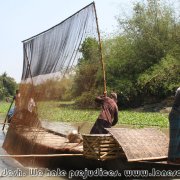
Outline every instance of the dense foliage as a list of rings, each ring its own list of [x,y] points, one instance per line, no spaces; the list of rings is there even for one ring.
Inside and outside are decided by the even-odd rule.
[[[15,93],[15,91],[17,87],[17,85],[14,79],[10,77],[5,73],[3,73],[0,77],[0,100],[5,99],[7,97],[12,97]]]
[[[98,47],[98,43],[95,39],[91,38],[87,38],[83,43],[81,48],[80,50],[82,54],[82,58],[79,59],[79,63],[77,68],[76,70],[76,74],[74,80],[74,82],[72,88],[72,97],[76,97],[76,105],[81,108],[86,107],[91,107],[95,105],[94,102],[94,96],[100,92],[102,85],[101,87],[102,81],[98,82],[98,78],[101,73],[100,63],[99,58],[100,56]]]
[[[130,104],[135,106],[144,102],[148,102],[154,100],[158,101],[168,96],[175,91],[175,90],[180,84],[180,20],[175,19],[173,9],[163,5],[161,1],[148,0],[146,4],[138,3],[134,5],[133,17],[122,19],[121,16],[118,20],[122,33],[117,37],[107,41],[109,51],[106,55],[108,64],[107,68],[109,86],[115,88],[117,92],[123,92],[130,102]]]
[[[132,16],[127,18],[119,17],[118,20],[120,33],[113,37],[110,37],[103,41],[103,48],[106,65],[107,81],[108,91],[115,91],[118,93],[121,106],[132,107],[138,106],[146,103],[157,102],[173,94],[178,86],[180,86],[180,20],[175,17],[175,11],[170,7],[166,5],[164,1],[156,0],[148,0],[144,3],[135,3]],[[79,92],[78,96],[82,95],[82,91],[86,93],[90,91],[97,91],[98,84],[102,87],[102,76],[97,74],[101,73],[92,67],[92,66],[96,65],[99,60],[95,49],[98,50],[96,43],[90,43],[86,41],[82,49],[83,57],[84,57],[80,64],[78,74],[76,78],[76,87],[81,88],[76,92]],[[88,81],[85,80],[86,75],[90,78]],[[93,59],[89,58],[94,54]],[[90,83],[84,83],[86,81]]]

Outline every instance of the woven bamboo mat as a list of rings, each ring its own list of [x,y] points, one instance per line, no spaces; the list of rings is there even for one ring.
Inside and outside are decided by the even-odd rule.
[[[111,129],[107,129],[117,141],[122,148],[124,152],[126,155],[128,161],[129,161],[152,160],[165,158],[167,157],[168,149],[168,143],[169,141],[167,136],[159,130],[158,129],[150,128],[139,129],[121,128],[109,128]]]

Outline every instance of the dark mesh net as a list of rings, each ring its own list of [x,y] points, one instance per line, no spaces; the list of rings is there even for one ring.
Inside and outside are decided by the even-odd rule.
[[[23,69],[22,80],[32,77],[38,78],[37,76],[46,74],[50,74],[58,72],[59,77],[62,77],[65,73],[76,65],[82,53],[79,53],[79,49],[83,41],[88,37],[97,37],[96,28],[96,24],[93,4],[92,4],[78,12],[64,21],[50,29],[38,35],[27,40],[23,41],[24,55],[24,64]],[[31,74],[29,73],[28,68],[28,63],[30,64]]]
[[[94,3],[92,3],[52,28],[24,41],[23,42],[24,57],[23,66],[22,80],[19,87],[20,93],[20,101],[15,108],[15,112],[12,118],[10,126],[3,146],[9,154],[34,154],[71,153],[80,153],[82,149],[77,150],[76,146],[67,143],[67,139],[63,137],[69,129],[68,130],[64,124],[62,129],[59,128],[57,131],[52,130],[51,126],[56,126],[57,122],[72,121],[81,122],[80,115],[74,116],[73,112],[79,113],[76,101],[79,97],[87,96],[88,92],[95,92],[97,84],[96,80],[99,75],[98,70],[101,69],[99,57],[100,58],[96,19],[94,5]],[[92,113],[89,109],[82,114],[88,119],[92,114]],[[80,107],[86,108],[86,103],[83,104],[79,103]],[[31,159],[27,161],[35,161],[35,158]],[[37,157],[36,160],[41,161]]]

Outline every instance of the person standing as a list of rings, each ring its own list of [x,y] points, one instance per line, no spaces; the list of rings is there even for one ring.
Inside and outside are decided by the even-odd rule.
[[[101,104],[102,108],[102,109],[98,117],[98,118],[92,128],[90,132],[90,134],[106,134],[109,132],[104,128],[110,128],[115,125],[118,121],[118,113],[117,98],[117,94],[112,92],[110,97],[104,96],[100,96],[96,97],[95,101],[100,104]]]
[[[169,130],[170,134],[169,138],[170,138],[169,142],[168,159],[168,163],[171,163],[180,164],[180,87],[179,87],[176,92],[175,97],[174,103],[173,104],[172,109],[169,115]]]

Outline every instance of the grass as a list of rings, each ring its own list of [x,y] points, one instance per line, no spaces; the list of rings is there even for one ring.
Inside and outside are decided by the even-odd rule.
[[[141,126],[141,127],[146,126],[155,126],[164,127],[168,127],[168,116],[167,114],[163,114],[158,112],[144,112],[126,111],[120,111],[119,119],[121,124],[129,124]]]
[[[0,120],[5,118],[6,115],[11,103],[3,102],[5,101],[0,101]]]
[[[65,106],[63,105],[67,103],[63,103],[51,101],[52,102],[45,103],[47,102],[43,102],[39,103],[39,113],[42,119],[46,119],[54,121],[67,122],[74,122],[72,123],[79,122],[95,122],[101,110],[75,109],[71,106],[73,105]],[[168,115],[157,112],[145,112],[125,111],[119,111],[119,120],[118,124],[137,125],[141,127],[147,126],[151,126],[168,127]]]
[[[72,102],[64,102],[50,101],[48,102],[39,102],[38,105],[38,111],[41,119],[45,119],[53,121],[68,122],[76,123],[83,122],[87,122],[94,123],[97,118],[100,112],[100,110],[77,109],[73,108]],[[118,124],[137,125],[141,127],[147,126],[151,126],[168,127],[168,114],[164,114],[157,112],[138,112],[132,111],[128,110],[130,111],[119,111],[119,120]],[[1,117],[5,116],[10,105],[10,103],[2,102],[0,102],[0,115]]]
[[[44,119],[53,120],[51,121],[69,122],[84,122],[82,121],[89,122],[94,122],[98,115],[98,111],[96,110],[85,110],[77,109],[73,108],[72,104],[69,105],[63,102],[63,103],[52,101],[48,102],[40,102],[38,108],[39,113],[41,118]]]

